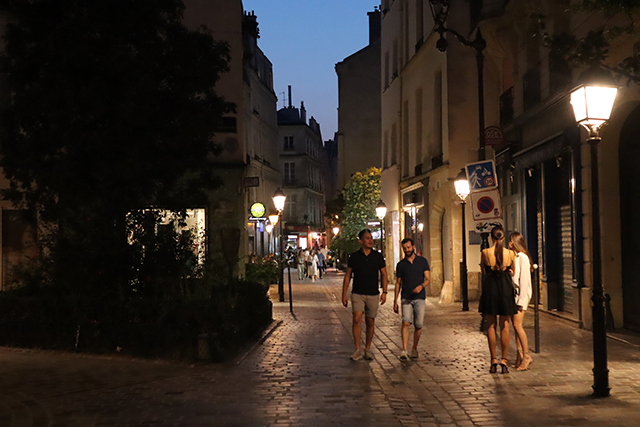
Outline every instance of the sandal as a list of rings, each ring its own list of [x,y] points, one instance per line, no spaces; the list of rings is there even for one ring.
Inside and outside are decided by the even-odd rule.
[[[532,357],[527,354],[525,354],[521,363],[518,367],[517,370],[520,371],[525,371],[530,369],[530,366],[532,362]]]
[[[517,369],[520,365],[522,363],[523,357],[523,351],[519,350],[518,349],[515,363],[510,367]]]
[[[492,359],[490,370],[490,374],[491,372],[492,374],[497,372],[497,365],[498,367],[497,359]]]
[[[509,373],[508,363],[507,359],[502,359],[500,364],[501,368],[501,372],[502,374],[506,374]]]

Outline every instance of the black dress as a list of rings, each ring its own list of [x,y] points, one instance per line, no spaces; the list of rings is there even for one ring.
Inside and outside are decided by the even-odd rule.
[[[511,266],[505,270],[492,269],[490,266],[485,266],[482,281],[482,291],[479,306],[479,312],[483,314],[494,315],[513,315],[517,313],[517,308],[514,295],[514,289],[511,272]]]

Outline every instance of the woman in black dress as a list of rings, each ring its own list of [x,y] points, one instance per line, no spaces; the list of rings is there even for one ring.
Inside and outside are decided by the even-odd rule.
[[[487,333],[491,359],[490,373],[496,373],[498,365],[498,360],[496,355],[497,343],[497,336],[496,327],[499,323],[501,344],[501,356],[500,365],[502,374],[509,372],[507,359],[509,346],[509,318],[518,312],[515,303],[511,269],[515,258],[515,253],[504,246],[504,230],[499,226],[493,228],[491,232],[493,247],[482,250],[481,260],[483,272],[482,285],[482,290],[479,307],[479,311],[483,314],[488,329]]]

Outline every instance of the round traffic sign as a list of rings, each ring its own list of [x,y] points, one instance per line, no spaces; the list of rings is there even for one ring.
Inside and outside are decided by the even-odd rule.
[[[484,180],[485,187],[491,187],[495,185],[495,181],[493,176],[487,176]]]
[[[492,198],[490,197],[485,196],[485,197],[480,198],[477,203],[478,210],[483,213],[487,214],[493,211],[494,207],[494,202]]]
[[[252,204],[250,208],[250,212],[253,217],[257,218],[261,218],[265,215],[266,211],[266,207],[261,203],[257,202],[253,204]]]

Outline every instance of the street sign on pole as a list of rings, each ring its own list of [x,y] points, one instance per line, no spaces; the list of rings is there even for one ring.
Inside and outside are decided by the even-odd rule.
[[[483,161],[472,163],[466,165],[466,172],[469,183],[471,193],[497,188],[498,186],[497,176],[495,170],[495,165],[493,160],[487,160]]]
[[[482,221],[492,219],[501,218],[502,214],[499,191],[494,188],[494,189],[482,191],[477,191],[470,194],[474,221]]]

